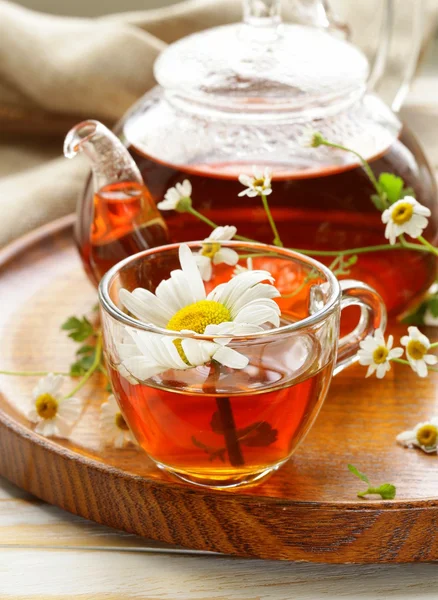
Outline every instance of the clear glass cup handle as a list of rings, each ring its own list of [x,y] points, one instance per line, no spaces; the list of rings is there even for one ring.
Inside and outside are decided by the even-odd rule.
[[[344,369],[357,361],[360,342],[367,336],[373,334],[376,329],[381,328],[384,332],[387,322],[387,313],[385,305],[381,297],[374,289],[362,282],[354,280],[343,280],[339,282],[342,290],[341,311],[348,306],[359,306],[361,310],[359,321],[355,329],[339,340],[337,362],[334,371],[335,375],[339,373]]]

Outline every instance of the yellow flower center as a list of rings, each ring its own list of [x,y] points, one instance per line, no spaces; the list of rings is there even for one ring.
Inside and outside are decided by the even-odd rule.
[[[228,309],[222,304],[218,302],[210,300],[202,300],[187,306],[179,310],[169,321],[166,328],[173,331],[190,330],[200,334],[203,334],[208,324],[218,324],[231,321],[231,315]]]
[[[118,428],[124,431],[128,431],[130,429],[129,428],[121,412],[117,412],[115,416],[115,423]]]
[[[376,364],[382,364],[385,362],[387,358],[389,353],[388,349],[384,346],[379,346],[374,350],[373,355],[373,362]]]
[[[258,179],[254,179],[253,184],[254,187],[259,187],[264,188],[265,186],[265,182],[264,178],[256,178]]]
[[[215,255],[220,249],[220,244],[215,242],[211,242],[213,243],[209,243],[203,244],[203,245],[201,253],[202,255],[212,259]]]
[[[37,413],[41,418],[46,419],[52,419],[56,416],[58,409],[58,401],[51,395],[47,393],[43,393],[36,399],[35,404],[36,409]]]
[[[413,207],[410,203],[406,202],[400,202],[397,206],[393,208],[391,215],[392,221],[398,225],[401,225],[407,222],[412,218],[413,212]]]
[[[437,440],[438,436],[438,429],[435,425],[428,424],[421,427],[417,432],[416,436],[418,443],[422,446],[428,447],[432,447],[436,445]]]
[[[222,304],[218,302],[209,300],[202,300],[187,306],[179,310],[169,321],[166,328],[173,331],[190,330],[200,334],[203,334],[208,324],[219,324],[223,322],[227,322],[231,320],[231,315],[228,309]],[[188,365],[190,364],[182,348],[182,340],[174,340],[174,343],[182,360]]]
[[[408,354],[412,359],[417,360],[421,360],[426,353],[427,349],[422,343],[417,340],[411,340],[408,344],[406,350]]]

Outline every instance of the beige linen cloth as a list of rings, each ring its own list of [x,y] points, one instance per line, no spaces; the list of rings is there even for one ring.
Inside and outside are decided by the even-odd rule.
[[[35,227],[73,211],[78,196],[83,187],[88,167],[78,158],[70,162],[61,156],[63,137],[72,125],[85,118],[99,119],[111,127],[132,104],[154,84],[152,67],[155,59],[167,44],[192,32],[217,25],[236,21],[241,19],[241,2],[237,0],[191,0],[162,9],[113,15],[95,19],[67,18],[32,12],[13,3],[0,0],[0,247]],[[432,73],[413,92],[413,100],[406,109],[406,115],[420,132],[438,167],[438,144],[435,140],[438,123],[437,97],[428,98],[438,86],[438,71],[435,79]],[[357,42],[366,50],[377,34],[372,29],[375,13],[382,4],[381,0],[372,1],[333,0],[333,7],[343,9]],[[409,48],[405,41],[410,18],[402,15],[393,63],[402,62]],[[425,30],[425,40],[430,37],[437,9],[436,0],[432,0]],[[285,0],[287,17],[293,17],[294,0]],[[404,7],[419,0],[403,0]]]

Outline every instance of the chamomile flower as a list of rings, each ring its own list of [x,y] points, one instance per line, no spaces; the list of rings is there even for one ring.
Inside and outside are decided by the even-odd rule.
[[[238,196],[243,196],[254,197],[264,195],[266,196],[272,193],[271,182],[272,174],[269,168],[266,167],[263,172],[258,170],[256,166],[253,166],[253,176],[245,174],[240,174],[238,179],[240,183],[247,188],[238,194]]]
[[[100,429],[102,436],[102,442],[113,445],[117,448],[122,448],[129,443],[136,444],[136,441],[127,424],[121,412],[114,395],[112,393],[101,406],[100,415]]]
[[[401,338],[401,344],[406,347],[406,356],[413,370],[421,377],[426,377],[428,373],[428,365],[434,365],[438,362],[438,358],[434,355],[426,353],[431,345],[430,341],[425,335],[421,333],[417,327],[412,326],[408,328],[408,335]]]
[[[121,360],[122,367],[136,379],[142,381],[170,369],[184,370],[208,363],[212,359],[228,367],[239,369],[247,367],[249,358],[226,346],[234,335],[243,335],[263,331],[263,325],[270,324],[278,328],[280,321],[280,309],[273,299],[280,295],[273,283],[273,278],[268,272],[260,270],[243,273],[216,287],[207,296],[201,275],[192,252],[186,244],[181,244],[179,252],[181,269],[173,271],[170,278],[161,282],[154,293],[138,287],[132,293],[124,289],[120,290],[120,301],[140,321],[176,332],[193,333],[211,335],[229,333],[231,338],[221,338],[211,341],[196,340],[191,338],[181,339],[176,336],[165,336],[161,334],[130,329],[130,334],[137,349],[137,355],[129,349],[130,356]],[[122,357],[124,351],[122,343],[118,353]],[[222,326],[219,332],[216,326]]]
[[[156,206],[161,210],[175,210],[179,212],[186,212],[191,205],[192,186],[189,180],[185,179],[182,183],[177,183],[175,187],[168,188],[163,201],[159,202]]]
[[[212,274],[212,265],[217,265],[223,263],[232,266],[236,265],[239,259],[237,252],[231,248],[223,248],[219,242],[231,240],[235,235],[237,231],[236,227],[232,226],[219,226],[214,229],[208,238],[204,239],[204,243],[202,248],[199,252],[195,253],[195,258],[203,280],[207,282],[211,280]]]
[[[80,399],[74,397],[61,399],[60,390],[64,381],[64,376],[50,374],[40,379],[33,391],[33,399],[30,407],[27,413],[27,417],[31,422],[36,423],[35,432],[47,437],[52,437],[67,438],[80,415],[83,403]]]
[[[298,144],[305,148],[315,148],[321,145],[324,138],[321,133],[315,130],[310,127],[306,127],[301,134],[297,139]]]
[[[392,348],[393,344],[393,335],[389,335],[387,344],[382,331],[380,328],[375,331],[374,335],[367,336],[360,344],[360,349],[358,353],[359,363],[364,366],[368,366],[366,377],[370,376],[375,372],[377,378],[382,379],[391,368],[390,363],[391,359],[400,357],[403,353],[402,348]]]
[[[247,271],[252,271],[253,269],[253,261],[252,257],[248,257],[246,260],[246,267],[236,264],[235,268],[233,272],[233,277],[238,275]]]
[[[431,211],[426,207],[417,202],[412,196],[405,196],[404,198],[397,201],[382,213],[382,222],[386,225],[385,236],[389,241],[391,245],[396,244],[396,238],[402,234],[406,234],[413,238],[417,238],[422,235],[423,230],[427,227],[428,219],[431,215]]]
[[[396,437],[397,442],[401,445],[409,448],[418,447],[427,453],[437,453],[438,431],[438,417],[434,417],[429,420],[430,421],[418,423],[412,430],[408,430],[401,433]]]

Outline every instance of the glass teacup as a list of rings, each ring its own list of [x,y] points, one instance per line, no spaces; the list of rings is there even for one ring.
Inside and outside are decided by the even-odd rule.
[[[281,309],[280,327],[267,326],[260,332],[242,335],[218,334],[214,336],[166,329],[137,320],[124,309],[120,299],[120,290],[142,288],[154,293],[161,280],[169,278],[172,271],[179,269],[178,244],[159,247],[132,256],[117,264],[103,277],[99,289],[106,361],[114,392],[126,421],[141,446],[158,467],[194,484],[222,488],[252,483],[268,475],[287,461],[308,432],[322,405],[333,375],[356,361],[360,341],[379,328],[386,329],[386,310],[380,296],[366,284],[351,280],[338,281],[330,270],[315,260],[289,250],[258,244],[238,242],[221,242],[221,247],[231,248],[239,254],[238,272],[248,268],[268,271],[275,279],[275,285],[281,294],[277,301]],[[184,340],[219,342],[247,357],[247,367],[232,368],[212,360],[194,368],[169,369],[142,380],[128,367],[134,362],[125,360],[141,353],[133,341],[142,336],[144,332],[171,340],[180,351]],[[353,305],[360,307],[360,319],[354,331],[339,340],[341,309]],[[236,275],[236,266],[212,265],[212,278],[204,285],[207,292]],[[188,244],[193,252],[206,254],[206,243],[193,242]]]

